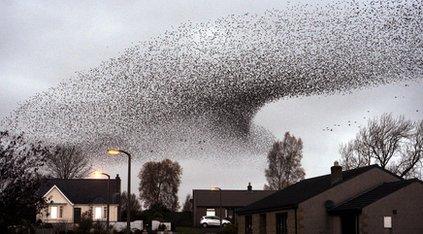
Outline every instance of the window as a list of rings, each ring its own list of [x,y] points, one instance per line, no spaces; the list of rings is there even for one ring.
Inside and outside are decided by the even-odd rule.
[[[245,233],[248,234],[252,234],[252,216],[250,215],[246,215],[245,218]]]
[[[233,210],[227,210],[227,215],[226,213],[227,217],[227,218],[232,219],[233,217]]]
[[[287,213],[280,213],[276,214],[276,233],[279,234],[287,234]]]
[[[214,208],[212,209],[207,209],[206,212],[206,216],[215,216],[215,209]]]
[[[103,214],[102,218],[105,219],[107,218],[107,206],[105,206],[103,210]]]
[[[51,206],[50,209],[50,218],[53,219],[57,219],[58,217],[58,207],[56,206]]]
[[[94,219],[97,220],[98,220],[102,218],[102,207],[95,207],[94,214]]]
[[[260,214],[259,225],[259,230],[260,234],[266,234],[266,214]]]
[[[63,218],[63,206],[60,206],[59,209],[59,218]]]

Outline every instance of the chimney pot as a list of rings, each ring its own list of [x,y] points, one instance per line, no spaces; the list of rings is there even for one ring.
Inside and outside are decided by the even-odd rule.
[[[339,164],[338,161],[335,161],[333,166],[331,168],[331,185],[334,185],[338,183],[342,182],[343,179],[342,174],[342,168]]]
[[[116,185],[115,192],[120,194],[121,192],[121,180],[118,173],[117,175],[116,173],[115,182],[116,180]]]

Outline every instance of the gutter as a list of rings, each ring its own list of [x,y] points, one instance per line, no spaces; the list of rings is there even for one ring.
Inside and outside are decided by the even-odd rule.
[[[284,210],[297,209],[299,205],[295,204],[294,205],[290,205],[279,207],[266,208],[254,210],[241,210],[236,213],[239,215],[245,215],[256,214],[270,212]]]

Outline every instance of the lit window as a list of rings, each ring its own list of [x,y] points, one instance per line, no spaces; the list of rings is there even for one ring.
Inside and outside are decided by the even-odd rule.
[[[215,209],[207,209],[206,212],[206,216],[215,216]]]
[[[95,207],[94,215],[94,219],[95,219],[97,220],[102,218],[102,207]]]
[[[51,206],[50,209],[50,215],[51,219],[57,219],[58,217],[58,207],[56,206]]]

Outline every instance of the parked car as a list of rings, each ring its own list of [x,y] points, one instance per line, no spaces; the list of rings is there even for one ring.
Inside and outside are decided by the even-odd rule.
[[[216,216],[203,216],[200,221],[200,226],[204,228],[212,226],[220,226],[220,218]],[[230,224],[232,223],[230,221],[226,219],[222,219],[222,226],[224,226]]]

